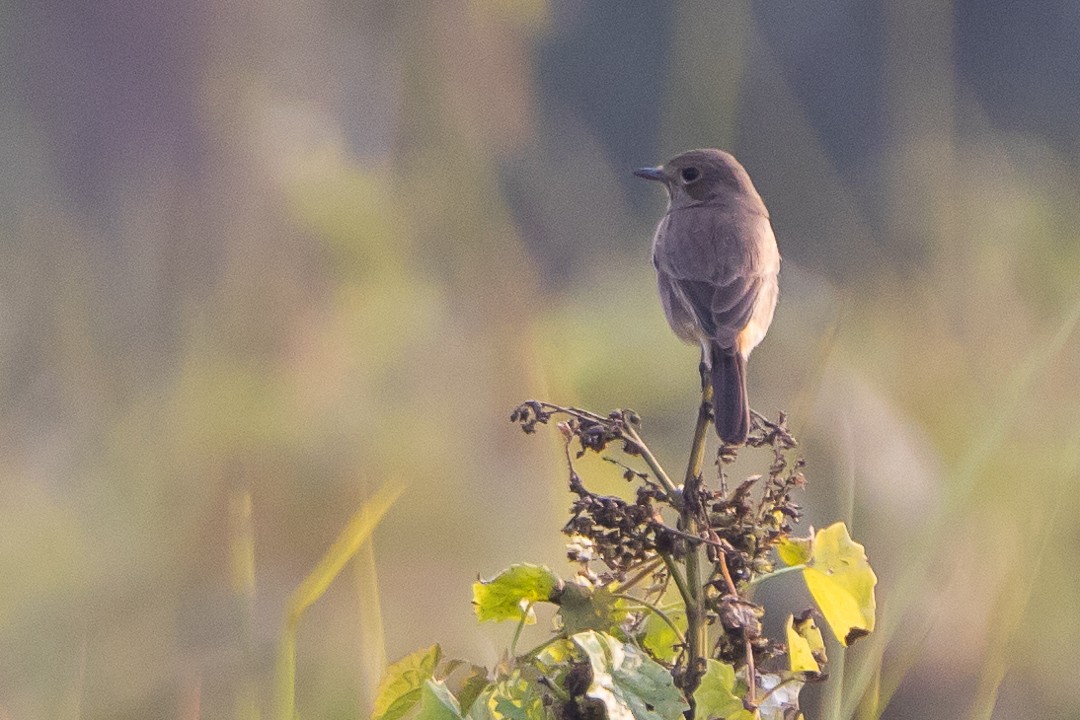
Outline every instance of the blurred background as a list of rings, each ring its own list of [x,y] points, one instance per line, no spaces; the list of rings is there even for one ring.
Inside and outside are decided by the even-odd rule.
[[[1080,640],[1080,528],[1075,488],[1080,446],[1080,344],[1074,331],[1080,300],[1080,5],[1062,0],[1009,3],[861,0],[737,0],[657,3],[607,0],[303,0],[292,2],[0,2],[0,549],[0,718],[248,718],[265,716],[285,601],[355,510],[388,480],[407,487],[358,561],[300,622],[297,703],[305,718],[366,718],[383,662],[438,640],[448,653],[491,664],[509,643],[512,627],[474,625],[469,584],[516,561],[544,562],[568,574],[560,533],[569,499],[555,431],[527,438],[507,421],[511,408],[530,396],[595,408],[632,407],[644,416],[646,436],[664,463],[681,468],[696,413],[697,354],[668,331],[656,296],[648,246],[664,193],[629,173],[695,146],[724,146],[742,159],[770,208],[784,262],[777,320],[750,365],[751,401],[762,412],[787,411],[809,463],[805,526],[845,519],[878,571],[879,631],[833,664],[830,690],[807,690],[808,717],[851,717],[864,692],[884,700],[884,718],[1078,717],[1075,649]],[[780,617],[807,604],[797,580],[779,580],[767,599]],[[618,470],[597,461],[581,466],[598,487],[619,490]]]

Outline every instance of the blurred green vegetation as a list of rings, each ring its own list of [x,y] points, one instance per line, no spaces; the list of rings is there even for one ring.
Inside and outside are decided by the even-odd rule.
[[[808,520],[819,526],[843,516],[878,570],[884,645],[856,647],[810,717],[853,711],[867,685],[891,700],[884,717],[1076,716],[1080,703],[1069,660],[1080,637],[1080,530],[1075,493],[1080,437],[1080,343],[1075,335],[1080,121],[1067,108],[1079,62],[1068,29],[1080,16],[1064,2],[993,17],[974,3],[677,2],[669,4],[459,1],[176,5],[157,3],[3,5],[0,123],[0,424],[0,718],[267,717],[276,648],[287,599],[356,510],[389,478],[408,484],[361,559],[378,584],[340,582],[307,612],[297,639],[297,703],[303,717],[366,717],[380,662],[438,640],[452,654],[492,662],[507,638],[474,625],[468,582],[518,560],[562,566],[560,528],[567,500],[557,441],[528,441],[506,421],[510,409],[526,397],[641,412],[650,444],[673,467],[685,451],[696,412],[696,353],[669,334],[655,296],[647,242],[663,200],[627,174],[694,145],[726,146],[742,158],[770,207],[785,262],[777,322],[750,364],[751,400],[760,411],[789,410],[809,461]],[[253,586],[233,583],[248,532]],[[794,582],[775,601],[806,604]],[[248,497],[250,524],[235,519]]]

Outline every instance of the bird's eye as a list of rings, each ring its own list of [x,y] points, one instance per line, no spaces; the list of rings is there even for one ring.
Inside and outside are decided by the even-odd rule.
[[[700,176],[700,171],[695,167],[690,167],[682,168],[680,175],[683,182],[688,184],[697,180]]]

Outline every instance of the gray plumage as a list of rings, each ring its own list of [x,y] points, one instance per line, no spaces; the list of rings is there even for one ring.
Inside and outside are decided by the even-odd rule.
[[[663,182],[669,193],[669,207],[656,229],[653,242],[653,258],[662,305],[671,328],[683,341],[701,345],[712,388],[716,431],[727,444],[740,444],[746,441],[750,421],[746,390],[746,361],[752,349],[762,341],[771,322],[777,299],[780,258],[766,208],[744,168],[731,154],[713,148],[685,152],[661,166],[637,170],[638,176]]]

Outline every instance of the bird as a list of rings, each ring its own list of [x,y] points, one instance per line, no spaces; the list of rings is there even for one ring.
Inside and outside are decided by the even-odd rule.
[[[652,244],[652,257],[662,306],[671,329],[682,341],[702,347],[702,389],[705,402],[711,388],[714,427],[723,443],[734,446],[746,443],[751,422],[746,386],[747,360],[752,350],[766,337],[778,301],[778,278],[781,259],[766,206],[743,166],[728,152],[715,148],[689,150],[658,166],[634,170],[635,176],[663,183],[668,193],[669,204],[655,231]]]

